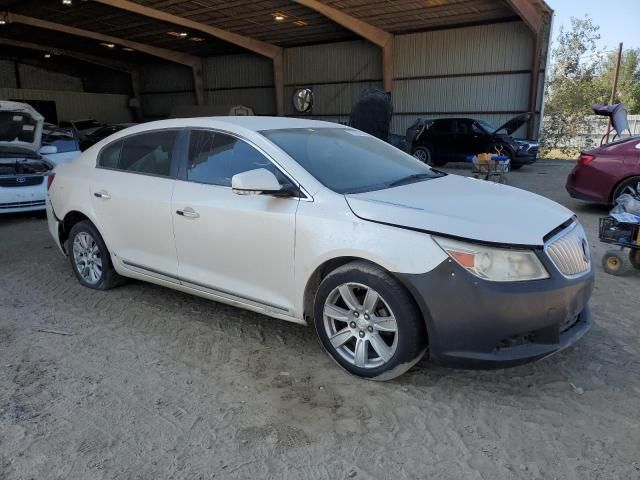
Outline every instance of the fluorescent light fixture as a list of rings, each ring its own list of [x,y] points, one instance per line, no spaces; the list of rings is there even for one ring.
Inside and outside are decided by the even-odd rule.
[[[68,6],[72,5],[72,0],[62,0],[62,4]]]
[[[102,43],[99,44],[101,45],[108,48],[115,48],[115,44],[111,43],[100,42]]]
[[[128,52],[132,52],[136,50],[133,49],[128,47],[123,47],[123,50]]]
[[[282,21],[286,19],[287,17],[284,13],[278,12],[276,12],[272,14],[274,20],[278,21]]]
[[[205,39],[201,37],[189,37],[189,41],[190,40],[194,42],[203,42]]]
[[[186,32],[180,32],[179,35],[181,38],[186,38],[188,35],[188,33]]]
[[[44,56],[44,58],[48,58],[47,59],[51,58],[51,54],[49,53],[45,53]]]
[[[298,26],[306,26],[309,24],[306,21],[302,20],[297,20],[293,22],[293,23]]]

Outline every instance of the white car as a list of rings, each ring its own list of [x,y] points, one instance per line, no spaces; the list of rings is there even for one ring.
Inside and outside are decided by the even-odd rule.
[[[47,182],[49,173],[55,165],[40,154],[52,153],[52,147],[41,147],[41,141],[43,117],[29,105],[16,102],[0,101],[0,214],[44,210],[47,193]]]
[[[71,162],[58,166],[49,192],[48,215],[50,233],[69,260],[80,283],[93,289],[108,289],[129,276],[296,323],[313,323],[322,344],[335,361],[354,375],[385,380],[404,373],[428,351],[432,360],[452,365],[487,367],[514,365],[549,355],[579,339],[589,328],[588,300],[594,283],[586,235],[572,212],[549,200],[518,189],[438,172],[399,150],[358,130],[331,123],[284,118],[252,117],[229,117],[167,120],[135,126],[98,143]]]

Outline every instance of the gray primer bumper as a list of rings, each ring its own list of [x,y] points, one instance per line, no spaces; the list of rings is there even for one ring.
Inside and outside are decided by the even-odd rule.
[[[548,279],[522,282],[488,282],[474,276],[451,260],[445,261],[431,272],[416,275],[396,274],[416,299],[424,316],[429,336],[431,360],[445,365],[468,368],[499,368],[518,365],[548,356],[572,344],[585,334],[590,325],[590,314],[587,304],[593,289],[593,272],[575,279],[568,279],[561,275],[545,255],[537,252],[552,277]]]

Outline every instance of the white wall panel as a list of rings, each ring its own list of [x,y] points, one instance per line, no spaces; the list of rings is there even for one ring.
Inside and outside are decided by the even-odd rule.
[[[103,94],[62,91],[0,88],[0,98],[6,99],[41,100],[55,101],[59,120],[68,120],[88,118],[95,118],[98,122],[111,123],[132,122],[132,113],[128,106],[129,97],[125,95]]]
[[[285,50],[285,85],[302,85],[306,84],[363,80],[380,80],[382,75],[380,48],[366,41],[352,41],[290,48]]]
[[[84,87],[80,78],[56,72],[50,71],[30,65],[20,64],[19,66],[21,87],[25,89],[33,89],[82,92]]]
[[[231,55],[207,58],[203,60],[204,82],[205,89],[234,88],[238,87],[273,86],[273,68],[271,59],[257,55],[249,54],[243,54],[241,55]]]
[[[15,66],[13,61],[0,60],[0,87],[11,88],[17,88],[15,72]]]

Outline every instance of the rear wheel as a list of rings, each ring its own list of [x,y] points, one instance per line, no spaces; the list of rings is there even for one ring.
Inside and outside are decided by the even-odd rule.
[[[636,249],[632,249],[629,254],[629,258],[630,262],[634,268],[640,270],[640,250]]]
[[[124,278],[117,274],[112,264],[110,255],[101,236],[93,224],[86,220],[76,223],[71,229],[68,240],[68,252],[73,271],[81,284],[88,288],[104,290],[112,288],[122,283]]]
[[[425,146],[420,146],[415,149],[412,155],[419,160],[424,163],[431,166],[444,166],[447,162],[442,160],[434,159],[430,148]]]
[[[614,190],[612,197],[612,202],[615,202],[618,197],[624,193],[627,188],[631,187],[635,189],[637,184],[640,183],[640,177],[636,176],[637,177],[632,177],[621,182]]]
[[[608,250],[605,254],[603,258],[602,263],[604,269],[606,273],[617,276],[621,276],[625,274],[627,270],[625,261],[624,257],[620,251],[616,250]]]
[[[322,282],[315,297],[314,310],[314,320],[316,331],[325,349],[333,359],[349,372],[358,376],[378,380],[386,380],[394,378],[405,372],[421,359],[428,348],[424,322],[411,296],[397,281],[381,268],[362,261],[356,261],[343,266],[330,273]]]

